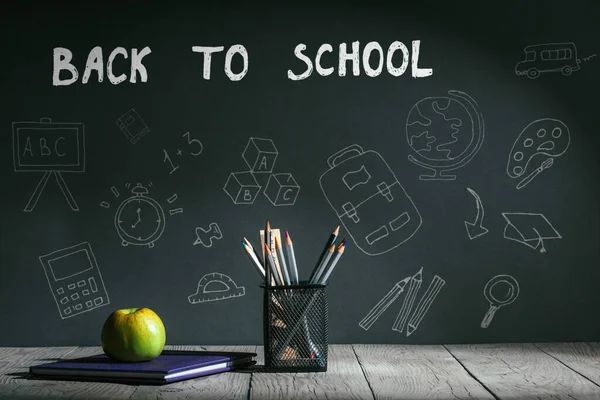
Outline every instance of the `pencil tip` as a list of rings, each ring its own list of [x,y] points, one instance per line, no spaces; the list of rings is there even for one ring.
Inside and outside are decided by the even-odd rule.
[[[340,234],[339,233],[340,226],[338,225],[335,229],[333,233],[336,235]]]
[[[269,230],[271,229],[269,220],[267,220],[266,225],[266,229]]]
[[[289,232],[287,230],[285,231],[286,237],[289,237]]]

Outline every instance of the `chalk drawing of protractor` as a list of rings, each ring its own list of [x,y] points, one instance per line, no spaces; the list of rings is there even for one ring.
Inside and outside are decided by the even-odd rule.
[[[235,282],[228,276],[220,273],[214,272],[205,275],[200,279],[196,293],[188,296],[188,300],[192,304],[222,300],[231,298],[240,297],[245,294],[245,288],[242,286],[237,286]]]
[[[381,155],[373,150],[364,151],[360,145],[353,144],[332,155],[328,160],[329,169],[319,178],[320,186],[325,197],[358,248],[366,254],[373,256],[383,254],[399,246],[411,238],[421,226],[422,219],[415,205]]]

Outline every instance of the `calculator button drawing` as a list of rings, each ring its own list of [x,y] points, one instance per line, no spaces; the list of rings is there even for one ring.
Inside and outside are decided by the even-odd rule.
[[[103,299],[101,297],[97,297],[99,298],[94,299],[94,303],[95,305],[99,305],[103,303]]]
[[[71,290],[75,289],[76,285],[74,284],[69,284],[68,287],[69,290]]]
[[[89,290],[85,289],[82,291],[82,293],[85,297],[86,296],[90,294]]]
[[[80,280],[77,284],[78,287],[81,287],[85,285],[86,284],[85,280]]]
[[[92,292],[97,292],[97,288],[95,280],[93,277],[92,277],[87,280],[89,281]]]
[[[69,302],[69,299],[67,297],[63,297],[60,301],[61,304],[65,304]]]
[[[79,298],[79,294],[77,293],[75,293],[71,295],[71,299],[73,300],[77,300]]]
[[[88,307],[88,308],[93,306],[93,302],[91,300],[87,300],[89,301],[86,301],[86,307]]]
[[[77,310],[81,310],[83,307],[81,303],[78,304],[73,307]]]
[[[63,310],[63,311],[65,315],[67,315],[71,314],[71,307],[68,307]]]
[[[61,287],[57,289],[57,294],[62,294],[64,293],[64,289]]]

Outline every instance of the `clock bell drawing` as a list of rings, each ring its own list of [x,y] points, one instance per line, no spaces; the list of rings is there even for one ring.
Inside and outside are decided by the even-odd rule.
[[[154,247],[155,243],[162,235],[166,226],[165,212],[161,204],[149,195],[149,189],[138,182],[131,190],[131,196],[121,201],[114,216],[114,225],[121,240],[122,246],[146,246],[150,248]],[[182,208],[168,210],[170,215],[172,215],[183,212]],[[115,197],[119,198],[120,194],[114,185],[111,190]],[[168,199],[168,203],[172,203],[177,199],[177,195],[175,194]],[[110,204],[104,201],[100,205],[105,208],[109,208]],[[131,184],[126,184],[126,188],[130,188]]]

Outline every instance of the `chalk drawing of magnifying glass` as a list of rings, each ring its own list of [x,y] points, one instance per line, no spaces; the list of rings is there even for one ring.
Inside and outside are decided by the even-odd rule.
[[[484,289],[484,296],[489,301],[490,306],[481,323],[481,328],[487,328],[491,322],[497,310],[501,307],[512,303],[519,295],[519,286],[517,281],[511,275],[497,275],[488,281]],[[493,292],[494,288],[498,292],[500,289],[504,291],[505,295],[500,298],[496,297]]]

